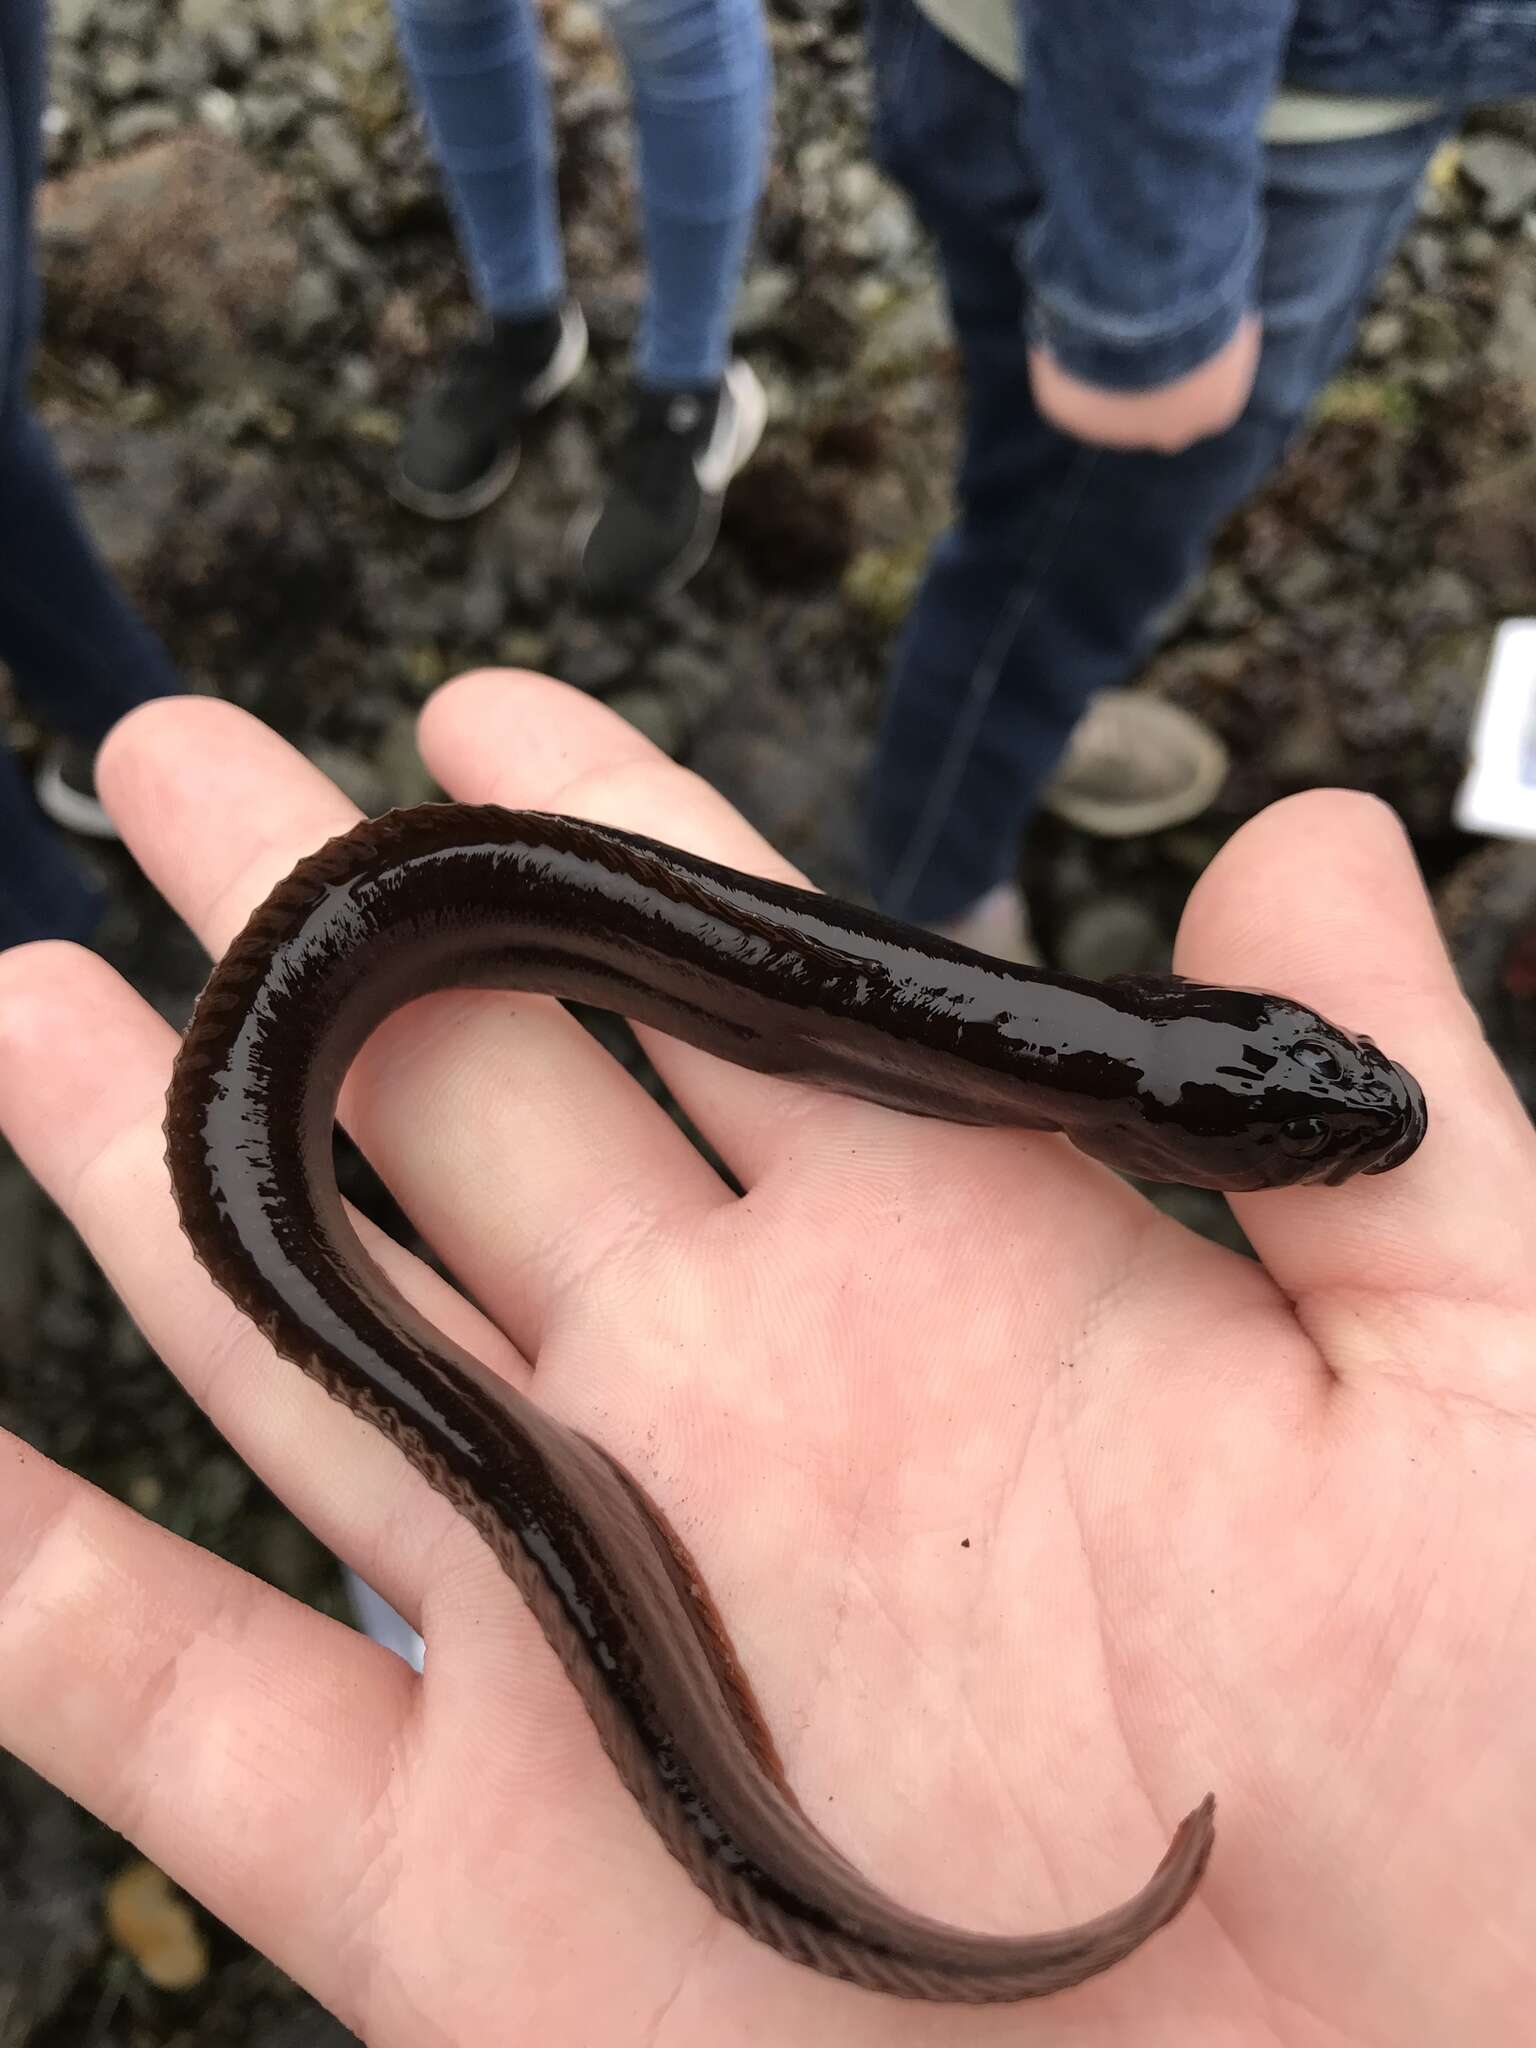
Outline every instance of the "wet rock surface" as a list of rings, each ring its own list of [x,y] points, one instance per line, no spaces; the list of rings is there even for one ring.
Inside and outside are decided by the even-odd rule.
[[[196,686],[258,710],[371,810],[432,793],[410,738],[419,703],[445,676],[487,661],[546,668],[598,694],[723,790],[819,883],[858,888],[857,788],[892,638],[946,510],[959,393],[952,347],[921,239],[901,203],[863,161],[868,92],[853,9],[839,0],[786,0],[773,14],[780,92],[775,166],[744,302],[743,340],[771,395],[764,449],[733,491],[717,556],[687,592],[634,619],[589,615],[571,595],[562,548],[571,519],[596,489],[625,398],[625,353],[643,293],[622,75],[594,12],[575,0],[548,10],[570,272],[594,332],[593,362],[565,403],[530,435],[513,492],[482,520],[434,529],[392,506],[381,482],[406,401],[428,360],[471,321],[439,191],[400,81],[384,0],[57,0],[43,238],[50,299],[36,389],[102,544]],[[1233,828],[1276,795],[1332,780],[1376,791],[1401,809],[1434,882],[1460,969],[1528,1104],[1536,1103],[1536,883],[1528,849],[1484,848],[1455,832],[1449,815],[1493,625],[1535,607],[1536,137],[1502,114],[1442,157],[1350,361],[1279,481],[1234,523],[1143,680],[1215,724],[1236,764],[1216,810],[1193,826],[1135,845],[1090,842],[1045,819],[1030,837],[1026,873],[1038,930],[1052,956],[1100,972],[1165,964],[1187,889]],[[76,1239],[8,1156],[0,1156],[0,1422],[155,1518],[330,1611],[342,1611],[332,1563],[241,1466],[136,1336]],[[263,1961],[204,1918],[211,1968],[193,1991],[156,1991],[106,1939],[102,1903],[124,1846],[20,1769],[0,1759],[0,2048],[120,2044],[330,2048],[348,2038]],[[119,853],[95,854],[118,888],[102,947],[166,1017],[181,1023],[204,968],[194,944]],[[1221,1200],[1177,1190],[1167,1204],[1197,1227],[1235,1238]],[[355,1162],[347,1184],[381,1217],[394,1212]],[[0,701],[16,745],[40,735]],[[605,1041],[633,1060],[628,1034],[604,1024]]]

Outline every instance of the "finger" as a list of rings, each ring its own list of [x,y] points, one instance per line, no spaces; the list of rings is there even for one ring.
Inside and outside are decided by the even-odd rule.
[[[518,671],[477,671],[439,689],[424,709],[419,729],[423,758],[441,784],[463,800],[565,813],[647,834],[752,874],[803,885],[804,881],[716,791],[668,758],[625,721],[592,699],[548,678]],[[881,1112],[777,1078],[753,1073],[650,1030],[640,1032],[647,1051],[674,1094],[745,1185],[756,1183],[771,1163],[815,1149],[832,1151]]]
[[[1275,989],[1306,1002],[1345,1030],[1366,1032],[1418,1078],[1429,1104],[1428,1135],[1409,1162],[1381,1176],[1358,1177],[1339,1189],[1319,1187],[1233,1198],[1244,1227],[1272,1274],[1295,1298],[1364,1295],[1530,1303],[1533,1287],[1529,1232],[1536,1209],[1536,1138],[1454,978],[1405,834],[1385,805],[1345,792],[1323,790],[1275,805],[1241,830],[1202,879],[1186,911],[1177,954],[1181,971],[1209,980]]]
[[[460,1520],[411,1470],[395,1448],[277,1354],[196,1264],[180,1227],[164,1166],[163,1103],[176,1037],[170,1027],[94,955],[66,945],[37,945],[0,956],[0,1132],[73,1223],[148,1340],[243,1458],[320,1539],[413,1620],[418,1617],[429,1558],[440,1564]],[[439,1328],[517,1384],[528,1371],[504,1337],[435,1273],[356,1217],[370,1254]]]
[[[412,1005],[382,1026],[356,1064],[342,1100],[343,1119],[416,1224],[525,1353],[535,1354],[553,1302],[582,1284],[616,1244],[730,1199],[723,1186],[662,1110],[558,1004],[543,998],[460,991]],[[223,949],[252,909],[298,860],[358,816],[328,781],[283,741],[245,714],[215,701],[182,699],[148,705],[118,725],[98,768],[104,795],[147,872],[215,954]]]
[[[357,2011],[360,1987],[341,1981],[336,1901],[355,1899],[378,1841],[376,1820],[416,1697],[416,1679],[398,1657],[134,1514],[12,1438],[0,1436],[0,1742],[124,1835],[218,1915],[332,2005]]]

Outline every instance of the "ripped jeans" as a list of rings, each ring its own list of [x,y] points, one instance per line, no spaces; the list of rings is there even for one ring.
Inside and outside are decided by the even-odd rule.
[[[655,388],[679,388],[717,383],[726,365],[734,308],[764,172],[769,122],[771,67],[760,0],[605,0],[603,11],[628,69],[638,135],[639,176],[649,280],[635,360],[637,379]],[[555,308],[566,291],[555,182],[553,126],[535,0],[393,0],[400,42],[448,189],[458,231],[480,303],[490,314],[524,319]]]

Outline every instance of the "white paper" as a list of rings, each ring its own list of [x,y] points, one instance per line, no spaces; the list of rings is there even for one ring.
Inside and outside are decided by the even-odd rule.
[[[1497,631],[1472,737],[1471,762],[1455,804],[1455,821],[1465,830],[1521,839],[1536,839],[1536,618],[1505,621]]]

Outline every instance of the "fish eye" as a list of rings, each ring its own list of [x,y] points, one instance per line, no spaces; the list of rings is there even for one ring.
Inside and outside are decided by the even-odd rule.
[[[1292,1057],[1325,1082],[1336,1083],[1344,1079],[1344,1070],[1339,1060],[1330,1048],[1319,1040],[1303,1038],[1292,1047]]]
[[[1319,1116],[1290,1118],[1280,1125],[1280,1137],[1288,1149],[1303,1157],[1313,1156],[1320,1152],[1328,1142],[1330,1131],[1327,1121]]]

